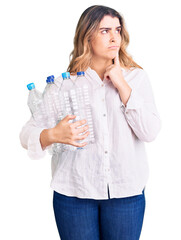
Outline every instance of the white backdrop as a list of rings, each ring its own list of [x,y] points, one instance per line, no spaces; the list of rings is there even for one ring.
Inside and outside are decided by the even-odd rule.
[[[82,12],[91,5],[102,4],[114,8],[122,14],[125,19],[127,29],[130,35],[130,44],[127,50],[138,64],[142,66],[149,75],[154,93],[156,104],[162,120],[162,129],[155,141],[146,144],[150,168],[150,176],[146,191],[146,209],[141,240],[165,239],[181,239],[180,225],[181,203],[180,185],[181,181],[180,166],[181,157],[180,150],[181,119],[180,108],[181,99],[180,88],[180,55],[181,51],[180,46],[181,38],[179,21],[181,22],[179,6],[179,1],[154,0],[150,1],[140,0],[112,0],[88,1],[33,0],[29,1],[25,0],[8,1],[0,2],[1,42],[0,46],[1,92],[0,96],[1,112],[1,153],[0,182],[1,186],[0,211],[0,239],[6,240],[13,239],[24,240],[59,239],[53,214],[52,199],[50,160],[50,154],[40,160],[32,160],[27,156],[27,152],[20,146],[19,133],[22,127],[29,118],[30,113],[26,103],[28,91],[26,85],[30,82],[34,82],[39,90],[44,89],[46,77],[53,74],[57,77],[66,70],[69,60],[69,55],[73,47],[73,38],[77,22]]]

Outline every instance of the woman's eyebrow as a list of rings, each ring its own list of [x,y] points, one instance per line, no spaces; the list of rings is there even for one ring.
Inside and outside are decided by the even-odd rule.
[[[101,27],[103,28],[99,28],[99,30],[105,29],[106,30],[111,30],[113,28]],[[122,26],[118,26],[117,28],[116,26],[116,29],[120,29],[121,27]]]

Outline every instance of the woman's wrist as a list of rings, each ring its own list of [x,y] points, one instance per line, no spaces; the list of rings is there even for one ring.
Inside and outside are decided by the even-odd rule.
[[[49,128],[51,129],[45,129],[41,132],[40,137],[40,142],[43,150],[48,146],[54,143],[55,142],[54,137],[54,128]]]

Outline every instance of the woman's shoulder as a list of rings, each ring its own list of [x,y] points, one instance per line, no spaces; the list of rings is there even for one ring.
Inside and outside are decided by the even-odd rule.
[[[148,75],[146,71],[142,68],[136,67],[131,67],[128,71],[128,72],[132,72],[135,77],[148,77]]]
[[[143,83],[148,81],[149,78],[146,71],[142,68],[137,67],[134,67],[130,68],[126,73],[125,71],[124,77],[125,75],[125,80],[132,86],[138,86]]]

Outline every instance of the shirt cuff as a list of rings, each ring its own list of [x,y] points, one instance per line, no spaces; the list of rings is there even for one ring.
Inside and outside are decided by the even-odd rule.
[[[33,130],[29,137],[28,142],[28,156],[32,159],[39,159],[44,157],[46,153],[45,149],[43,150],[41,146],[40,140],[40,136],[41,132],[45,129],[43,128],[37,128]]]
[[[137,109],[141,108],[144,102],[143,96],[142,98],[140,95],[135,91],[137,90],[132,89],[130,96],[127,102],[126,107],[122,102],[121,106],[124,110],[125,114],[126,113],[130,112],[128,111],[133,109]]]

